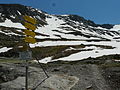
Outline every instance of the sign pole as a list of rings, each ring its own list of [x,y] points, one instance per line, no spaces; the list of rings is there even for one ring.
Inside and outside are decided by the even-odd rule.
[[[26,68],[25,81],[25,89],[28,90],[28,60],[26,60]]]
[[[26,71],[25,78],[26,76],[25,81],[25,86],[26,90],[28,90],[28,72],[29,66],[28,59],[30,58],[26,59],[26,68],[25,66],[26,70],[25,73]],[[28,47],[30,46],[28,45],[30,44],[26,43],[27,47]],[[27,50],[25,51],[29,52],[29,48],[27,48]],[[31,56],[30,52],[29,54],[28,52],[29,55],[27,56]]]
[[[36,35],[34,31],[35,31],[37,27],[36,26],[35,24],[37,23],[36,19],[33,18],[29,16],[25,15],[24,17],[23,15],[24,21],[25,19],[24,26],[26,29],[25,28],[24,33],[26,36],[24,39],[24,40],[26,43],[27,48],[25,53],[28,54],[24,57],[26,57],[25,61],[26,59],[25,72],[25,90],[28,90],[29,89],[28,84],[28,73],[29,65],[28,60],[31,59],[32,55],[31,56],[30,51],[28,47],[29,47],[29,43],[33,43],[32,44],[36,43],[35,35]],[[27,58],[27,56],[28,56],[28,57]]]

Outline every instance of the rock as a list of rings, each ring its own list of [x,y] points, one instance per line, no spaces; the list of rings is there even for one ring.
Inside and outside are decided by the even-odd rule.
[[[62,75],[53,75],[45,81],[42,85],[42,87],[50,88],[48,89],[50,90],[70,90],[78,81],[80,79],[74,76]]]
[[[38,85],[40,83],[42,84],[38,86],[36,90],[70,90],[78,81],[80,79],[74,76],[69,76],[65,74],[50,74],[50,77],[45,80],[46,77],[44,73],[41,68],[31,67],[29,67],[28,76],[28,86],[31,90],[32,89]],[[18,75],[17,78],[16,77],[13,81],[12,79],[9,81],[5,82],[1,84],[0,85],[0,90],[24,90],[25,86],[25,75],[23,76],[20,75],[20,77],[17,73],[18,71],[15,70],[15,68],[14,66],[15,73],[14,72],[10,75]],[[21,72],[25,72],[24,68],[26,67],[22,67],[18,66],[20,67],[16,69],[20,69],[24,70],[19,72]],[[41,83],[44,79],[45,81],[42,83]],[[9,64],[7,67],[10,66]],[[8,70],[11,68],[6,69]]]
[[[77,83],[79,79],[78,78],[74,76],[62,75],[54,75],[50,76],[47,80],[46,78],[45,82],[42,83],[41,86],[40,86],[35,90],[69,90]],[[0,88],[2,89],[0,90],[23,90],[25,87],[25,77],[18,77],[18,78],[12,81],[11,81],[1,84]],[[29,81],[31,84],[33,82],[34,83],[36,80],[35,81],[31,80],[29,80]],[[33,86],[29,86],[29,88],[35,87]],[[30,81],[31,81],[33,81],[31,82]]]
[[[1,87],[0,85],[1,90],[23,90],[23,89],[25,85],[24,86],[25,82],[25,77],[18,77],[18,78],[12,81],[11,81],[1,84]]]

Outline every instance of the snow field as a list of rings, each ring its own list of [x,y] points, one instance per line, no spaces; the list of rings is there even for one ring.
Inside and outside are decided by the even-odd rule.
[[[52,60],[52,57],[47,57],[39,61],[42,63],[45,63],[55,61],[61,60],[64,61],[76,61],[84,59],[91,57],[94,58],[99,57],[104,55],[119,54],[120,54],[120,42],[112,41],[108,41],[94,42],[78,41],[47,41],[43,42],[40,42],[34,45],[33,44],[29,45],[33,48],[34,47],[40,47],[53,46],[68,45],[82,45],[80,44],[88,45],[92,44],[93,45],[102,45],[115,47],[112,49],[105,49],[98,47],[93,46],[82,48],[85,49],[94,49],[90,51],[84,51],[72,54],[69,56],[57,59]]]

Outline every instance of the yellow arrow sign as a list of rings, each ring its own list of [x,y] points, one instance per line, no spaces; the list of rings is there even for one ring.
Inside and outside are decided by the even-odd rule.
[[[33,24],[36,24],[37,23],[36,19],[33,18],[29,16],[25,15],[23,18],[27,21]]]
[[[36,33],[29,30],[25,29],[24,31],[25,35],[28,35],[32,37],[35,37],[36,34],[34,34]]]
[[[25,22],[23,23],[25,24],[23,24],[25,28],[32,30],[35,30],[36,28],[37,27],[29,23]]]
[[[25,37],[25,42],[34,44],[35,42],[36,44],[36,39],[32,37]]]

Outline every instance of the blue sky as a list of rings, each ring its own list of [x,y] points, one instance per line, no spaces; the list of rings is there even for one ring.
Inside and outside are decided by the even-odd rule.
[[[102,24],[106,23],[111,24],[120,24],[120,0],[0,0],[0,4],[6,3],[10,4],[11,3],[24,4],[22,5],[32,6],[32,7],[40,9],[47,12],[51,14],[76,14],[81,16],[87,19],[89,19],[95,22],[96,23]]]

